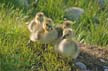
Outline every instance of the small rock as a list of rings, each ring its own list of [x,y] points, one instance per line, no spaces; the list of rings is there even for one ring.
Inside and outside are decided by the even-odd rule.
[[[87,68],[85,64],[81,62],[76,62],[75,65],[80,69],[86,71],[87,69]]]
[[[105,66],[102,68],[107,69],[108,69],[108,66]]]
[[[104,67],[104,71],[108,71],[108,66],[104,66],[103,69]]]
[[[100,59],[101,62],[105,63],[106,61],[104,59]]]
[[[28,7],[29,5],[28,0],[15,0],[15,1],[19,6],[24,7]]]
[[[108,69],[104,69],[104,71],[108,71]]]
[[[32,7],[34,6],[35,7],[38,3],[39,0],[15,0],[15,3],[19,5],[17,6],[23,7],[28,9],[28,8],[32,6],[30,5],[34,5]]]
[[[66,18],[70,20],[75,20],[79,19],[80,16],[84,13],[84,9],[77,7],[69,7],[71,8],[67,8],[65,11],[65,18]]]

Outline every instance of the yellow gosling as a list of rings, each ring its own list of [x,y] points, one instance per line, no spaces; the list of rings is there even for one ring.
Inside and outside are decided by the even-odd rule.
[[[32,34],[32,32],[36,32],[38,30],[42,29],[42,24],[44,20],[45,17],[43,12],[38,12],[35,17],[28,25],[28,29]]]
[[[77,45],[72,39],[73,34],[73,30],[71,28],[67,28],[63,30],[63,34],[62,39],[58,46],[58,52],[62,54],[64,56],[69,58],[70,59],[76,59],[80,51],[78,46]]]
[[[63,34],[63,29],[67,28],[71,28],[71,25],[74,23],[71,21],[67,20],[66,19],[63,23],[56,26],[56,29],[58,33],[58,37],[55,41],[54,43],[53,41],[53,46],[55,47],[59,47],[57,46],[58,44],[61,40],[61,38]]]
[[[60,55],[64,57],[62,58],[66,58],[69,59],[65,61],[69,61],[69,63],[71,67],[71,71],[73,71],[73,67],[72,66],[74,61],[78,56],[80,52],[80,50],[76,43],[72,40],[73,34],[74,34],[72,29],[70,28],[67,28],[63,29],[63,34],[61,38],[61,41],[55,46],[59,46],[54,48],[56,49],[56,51],[60,54],[62,54]]]
[[[58,34],[54,27],[53,26],[52,27],[53,23],[52,19],[48,18],[45,18],[45,19],[42,26],[42,30],[40,30],[37,32],[31,34],[30,39],[35,42],[39,42],[43,44],[47,44],[52,42],[57,38]]]
[[[38,12],[35,17],[35,22],[39,24],[42,24],[44,20],[44,18],[45,16],[43,12]]]

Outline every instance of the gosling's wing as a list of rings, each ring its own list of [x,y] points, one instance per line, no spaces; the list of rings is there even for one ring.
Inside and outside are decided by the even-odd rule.
[[[54,40],[56,40],[58,35],[56,30],[51,30],[53,31],[49,31],[45,32],[46,31],[42,32],[41,33],[41,39],[42,43],[48,43],[46,44],[51,43],[53,43]]]
[[[37,24],[39,23],[34,21],[36,20],[32,20],[28,26],[29,31],[33,33],[35,33],[37,31],[42,30],[42,24]]]
[[[34,20],[32,20],[28,25],[28,29],[31,33],[32,32],[34,31],[34,27],[36,24]]]
[[[73,45],[72,50],[72,58],[75,59],[77,58],[80,52],[80,50],[76,42],[72,41],[71,40],[71,45]]]
[[[68,41],[64,43],[64,45],[69,51],[70,49],[72,53],[74,53],[79,52],[79,48],[77,44],[73,41],[71,40],[72,41]]]
[[[30,40],[34,42],[39,41],[43,39],[43,30],[41,30],[31,33],[30,38]]]
[[[65,40],[61,41],[61,42],[59,46],[59,49],[65,56],[69,56],[74,59],[78,56],[79,52],[79,49],[76,43],[72,41]]]
[[[37,31],[37,39],[40,40],[43,38],[44,34],[44,29],[43,28]]]

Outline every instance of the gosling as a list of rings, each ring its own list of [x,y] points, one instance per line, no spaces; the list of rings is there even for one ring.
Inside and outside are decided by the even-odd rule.
[[[69,58],[70,59],[76,59],[80,51],[78,46],[77,45],[72,39],[73,34],[73,30],[71,28],[67,28],[63,30],[63,34],[62,39],[59,44],[58,47],[58,49],[59,53],[60,53],[64,56]]]
[[[30,40],[34,42],[39,42],[43,44],[48,44],[52,42],[57,38],[58,34],[56,30],[53,26],[53,22],[54,23],[51,18],[45,18],[45,19],[42,25],[42,29],[37,32],[32,33],[30,37]]]
[[[43,12],[38,12],[33,20],[29,23],[27,27],[28,27],[28,30],[32,33],[42,29],[42,24],[44,20],[45,16]]]
[[[61,38],[63,34],[63,29],[67,28],[71,28],[71,25],[74,23],[72,21],[66,20],[61,24],[60,24],[55,27],[58,33],[58,37],[57,38],[53,44],[54,47],[59,47],[57,46],[58,44],[61,40]]]
[[[56,26],[57,28],[61,28],[63,30],[65,28],[71,28],[71,27],[73,23],[72,21],[68,20],[64,20],[64,22],[63,23]]]

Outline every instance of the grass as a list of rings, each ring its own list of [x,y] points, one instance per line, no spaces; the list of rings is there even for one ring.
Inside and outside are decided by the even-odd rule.
[[[38,44],[31,45],[33,49],[28,49],[26,45],[28,41],[29,37],[29,33],[25,24],[25,23],[27,19],[24,17],[29,16],[31,20],[34,16],[35,12],[42,11],[49,17],[51,17],[55,22],[55,23],[63,21],[64,11],[67,7],[75,6],[84,8],[85,10],[85,15],[83,15],[79,21],[78,21],[72,26],[75,30],[76,34],[75,39],[79,41],[81,41],[88,44],[102,46],[107,46],[108,42],[108,27],[107,29],[108,23],[108,16],[106,12],[105,11],[98,13],[100,14],[95,14],[98,12],[98,8],[95,3],[91,2],[87,4],[84,0],[77,1],[71,0],[68,1],[64,3],[64,0],[51,0],[43,1],[45,0],[40,0],[37,8],[35,10],[35,8],[27,10],[24,11],[24,10],[10,3],[6,2],[2,2],[0,5],[0,67],[1,71],[31,71],[31,69],[30,69],[32,65],[39,62],[41,63],[38,68],[39,68],[39,71],[44,71],[45,69],[48,71],[55,71],[59,70],[66,71],[71,67],[67,64],[65,64],[65,61],[61,59],[58,59],[58,57],[54,52],[54,51],[53,47],[49,46],[47,50],[44,53],[40,47],[42,46]],[[100,23],[98,24],[97,24],[93,21],[93,17],[96,15],[97,15],[99,19]],[[42,56],[37,56],[38,52],[42,52]],[[5,1],[7,0],[3,0]]]

